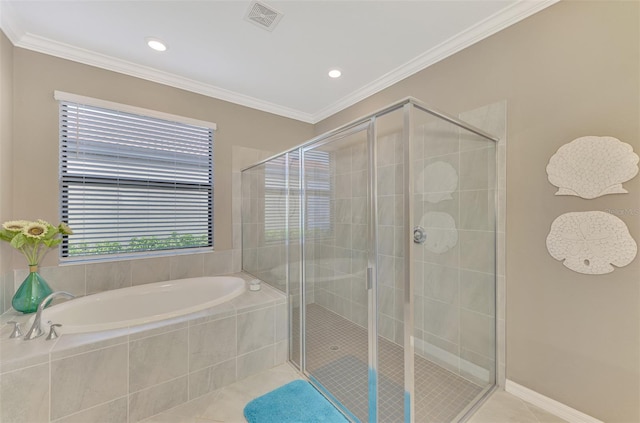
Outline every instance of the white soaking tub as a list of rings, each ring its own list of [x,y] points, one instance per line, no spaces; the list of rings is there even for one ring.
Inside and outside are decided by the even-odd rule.
[[[199,277],[147,284],[108,291],[77,298],[50,307],[44,310],[42,316],[42,324],[45,329],[50,324],[62,324],[60,333],[67,334],[94,332],[129,327],[172,318],[200,311],[227,302],[247,291],[245,281],[239,277],[217,276],[215,277]],[[30,327],[33,321],[32,317],[26,327]]]

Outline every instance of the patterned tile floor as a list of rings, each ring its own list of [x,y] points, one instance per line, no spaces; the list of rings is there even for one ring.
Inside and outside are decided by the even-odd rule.
[[[307,308],[306,322],[307,328],[307,369],[329,392],[361,421],[368,421],[368,398],[367,333],[365,329],[316,304],[309,304]],[[450,422],[469,405],[473,403],[482,391],[481,387],[418,356],[415,356],[415,404],[416,422]],[[402,347],[379,337],[379,421],[384,422],[403,422],[404,353]]]

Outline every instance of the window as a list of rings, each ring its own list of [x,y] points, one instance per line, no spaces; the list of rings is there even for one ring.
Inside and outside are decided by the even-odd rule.
[[[265,165],[264,177],[265,191],[264,199],[265,221],[265,242],[282,242],[285,237],[287,164],[289,168],[289,192],[291,196],[289,204],[289,222],[290,236],[295,237],[299,235],[299,221],[300,213],[298,200],[300,195],[299,180],[300,163],[298,150],[268,161]],[[330,237],[332,233],[331,206],[331,194],[332,190],[331,181],[330,156],[328,152],[320,151],[307,151],[305,155],[306,205],[306,235],[307,239]]]
[[[88,104],[84,101],[69,101],[76,96],[56,92],[56,99],[60,100],[60,151],[61,217],[74,230],[74,235],[65,238],[61,246],[62,259],[73,260],[108,255],[125,255],[181,249],[213,247],[213,133],[216,125],[198,121],[183,123],[187,119],[146,111],[104,102],[97,106]]]

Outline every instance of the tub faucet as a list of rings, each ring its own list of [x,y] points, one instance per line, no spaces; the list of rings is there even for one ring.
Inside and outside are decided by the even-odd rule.
[[[41,318],[42,312],[46,306],[48,302],[57,297],[64,297],[68,299],[76,298],[73,294],[63,291],[57,291],[52,293],[42,300],[37,309],[37,312],[32,325],[26,336],[23,338],[26,340],[32,340],[44,334],[44,332],[41,328]]]

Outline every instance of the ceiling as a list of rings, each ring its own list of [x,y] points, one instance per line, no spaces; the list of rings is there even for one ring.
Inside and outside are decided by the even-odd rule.
[[[339,1],[283,1],[267,0],[263,2],[284,15],[272,32],[244,20],[251,1],[122,0],[118,1],[82,0],[0,0],[0,27],[16,46],[139,77],[311,123],[315,123],[484,38],[552,4],[558,0]],[[145,37],[158,37],[167,44],[168,50],[162,53],[151,50],[146,44]],[[333,67],[342,70],[342,77],[332,80],[327,74]]]

